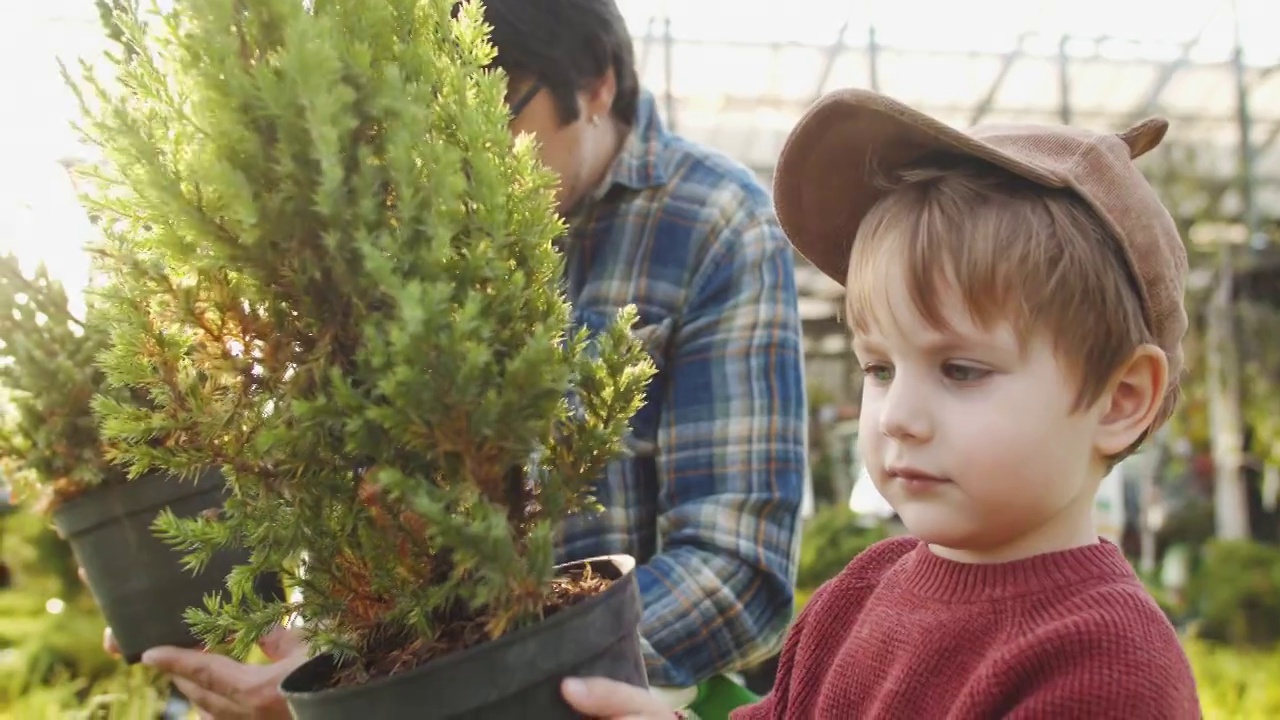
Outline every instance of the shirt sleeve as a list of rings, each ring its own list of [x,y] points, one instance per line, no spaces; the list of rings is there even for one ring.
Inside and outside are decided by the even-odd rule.
[[[780,656],[773,685],[769,693],[757,703],[736,709],[731,715],[731,720],[786,720],[786,713],[788,709],[793,676],[805,631],[824,591],[825,586],[811,596],[809,603],[800,613],[787,632],[782,652]]]
[[[657,431],[656,467],[659,486],[659,552],[636,571],[645,611],[640,628],[651,685],[688,687],[711,675],[751,665],[774,653],[791,618],[797,544],[797,526],[804,481],[807,433],[801,336],[791,248],[771,214],[726,223],[694,279],[668,355],[668,381]]]

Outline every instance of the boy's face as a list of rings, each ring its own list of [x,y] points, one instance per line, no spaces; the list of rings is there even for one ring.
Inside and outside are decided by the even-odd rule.
[[[1078,384],[1058,360],[1048,337],[1033,337],[1021,344],[1009,325],[984,330],[971,319],[955,289],[939,288],[952,332],[939,332],[920,316],[902,282],[886,282],[874,316],[882,319],[855,337],[855,350],[865,374],[859,437],[860,452],[878,489],[896,510],[909,531],[945,557],[970,562],[1004,561],[1096,541],[1091,508],[1102,467],[1097,448],[1105,401],[1082,409],[1075,408]]]

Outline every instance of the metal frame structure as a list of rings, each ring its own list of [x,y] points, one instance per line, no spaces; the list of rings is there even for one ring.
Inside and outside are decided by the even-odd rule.
[[[683,135],[721,150],[755,171],[767,185],[784,137],[804,109],[823,93],[835,87],[860,86],[886,92],[960,127],[985,122],[1074,122],[1119,130],[1143,117],[1158,113],[1170,119],[1172,129],[1164,145],[1142,162],[1187,230],[1202,219],[1233,229],[1236,242],[1266,245],[1280,218],[1280,64],[1249,65],[1237,31],[1234,46],[1225,56],[1197,57],[1206,28],[1179,42],[1159,45],[1109,36],[1084,37],[1024,32],[1004,52],[899,48],[883,43],[872,25],[861,40],[849,22],[833,23],[834,39],[828,44],[673,35],[672,17],[656,14],[636,36],[641,82],[657,96],[671,126]],[[839,321],[841,289],[798,257],[797,275],[810,366],[836,386],[850,376],[848,337]],[[1192,232],[1192,237],[1224,237],[1220,232]]]
[[[1237,155],[1245,135],[1257,137],[1244,154],[1256,168],[1257,199],[1265,215],[1280,218],[1280,74],[1280,65],[1249,67],[1233,57],[1221,62],[1193,62],[1188,58],[1196,39],[1183,43],[1182,53],[1173,60],[1112,59],[1099,52],[1067,54],[1067,45],[1086,43],[1099,47],[1115,38],[1059,38],[1060,51],[1051,55],[1023,49],[1030,33],[1008,53],[900,50],[878,44],[872,31],[865,44],[849,44],[845,26],[831,45],[674,39],[667,20],[664,32],[637,35],[642,83],[656,93],[672,127],[688,137],[717,147],[768,178],[783,138],[795,120],[816,97],[836,86],[863,86],[887,92],[959,126],[999,121],[1072,122],[1118,127],[1157,112],[1175,124],[1167,147],[1199,147],[1207,153],[1201,173],[1209,182],[1219,175],[1238,179]],[[776,72],[792,75],[785,88],[767,82],[755,93],[733,92],[734,83],[720,82],[705,68],[718,65],[726,75],[737,73],[734,62],[749,53],[789,67]],[[926,67],[918,75],[927,76],[930,68],[952,68],[947,77],[907,84],[897,79],[885,80],[886,69],[908,64]],[[697,81],[682,80],[682,65],[699,68]],[[967,88],[948,87],[948,80],[964,76]],[[652,47],[661,44],[664,62],[654,63]],[[761,61],[743,72],[757,75]],[[1028,86],[1035,86],[1034,97],[1027,97]],[[1222,217],[1239,214],[1228,207]]]

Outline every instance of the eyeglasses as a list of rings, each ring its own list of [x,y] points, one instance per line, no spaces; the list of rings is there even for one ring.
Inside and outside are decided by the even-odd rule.
[[[542,89],[542,84],[534,80],[509,107],[509,115],[511,120],[515,120],[534,98]]]

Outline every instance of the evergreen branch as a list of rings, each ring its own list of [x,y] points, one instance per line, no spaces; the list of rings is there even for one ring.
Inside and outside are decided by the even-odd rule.
[[[580,334],[565,342],[572,312],[557,283],[563,264],[551,243],[565,231],[554,205],[555,176],[540,163],[533,144],[513,141],[507,125],[504,76],[486,69],[493,57],[477,4],[437,0],[416,3],[332,3],[312,12],[294,1],[177,0],[157,27],[124,22],[139,48],[117,89],[87,81],[92,97],[79,92],[88,130],[111,163],[83,200],[104,217],[102,264],[121,289],[102,299],[113,326],[105,370],[110,386],[153,398],[146,408],[100,402],[113,457],[132,469],[219,466],[235,491],[216,522],[175,523],[168,537],[198,562],[207,549],[233,540],[254,550],[225,593],[192,617],[205,635],[241,651],[268,626],[272,610],[246,588],[250,570],[306,553],[298,611],[307,617],[318,649],[353,654],[353,678],[371,677],[541,620],[552,587],[553,526],[587,501],[586,490],[608,461],[621,455],[628,420],[644,399],[647,355],[627,331],[634,311],[590,345]]]
[[[84,321],[77,317],[67,307],[60,307],[46,300],[46,293],[44,289],[32,282],[20,271],[15,263],[0,262],[0,273],[3,277],[4,282],[15,286],[26,295],[28,303],[50,318],[57,318],[73,324],[83,330],[87,329]]]

